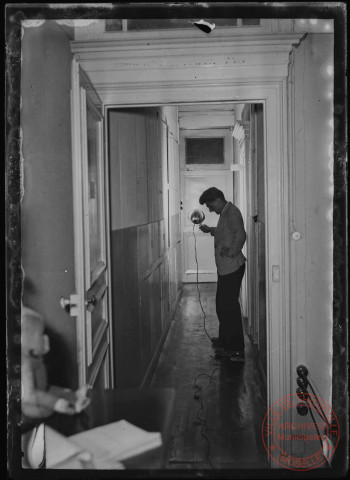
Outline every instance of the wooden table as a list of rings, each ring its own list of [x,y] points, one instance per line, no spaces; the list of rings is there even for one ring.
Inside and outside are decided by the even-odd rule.
[[[45,423],[60,433],[68,437],[87,430],[123,419],[145,430],[152,432],[161,432],[162,438],[162,446],[140,455],[131,458],[122,462],[127,469],[164,469],[166,446],[170,432],[175,396],[175,390],[171,389],[161,388],[159,389],[143,389],[99,390],[92,389],[89,393],[91,404],[82,413],[72,416],[68,416],[56,413],[47,419]]]

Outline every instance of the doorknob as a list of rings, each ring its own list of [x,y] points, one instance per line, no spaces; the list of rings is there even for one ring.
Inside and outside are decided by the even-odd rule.
[[[72,316],[77,316],[78,314],[78,296],[75,294],[70,294],[69,299],[62,297],[60,299],[60,305],[62,309],[63,309]]]
[[[60,299],[60,304],[61,308],[69,312],[70,310],[71,303],[69,299],[64,299],[66,298],[62,297]]]
[[[94,294],[91,298],[85,301],[86,308],[91,312],[92,312],[97,302],[95,295]]]

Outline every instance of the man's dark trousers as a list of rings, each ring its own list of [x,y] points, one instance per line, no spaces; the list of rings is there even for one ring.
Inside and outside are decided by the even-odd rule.
[[[236,271],[226,275],[218,275],[216,298],[216,310],[219,321],[219,339],[225,349],[236,351],[244,351],[244,341],[241,310],[239,300],[239,296],[243,277],[245,272],[245,263]]]

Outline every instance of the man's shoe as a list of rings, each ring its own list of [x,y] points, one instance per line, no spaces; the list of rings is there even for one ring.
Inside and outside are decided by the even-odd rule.
[[[236,351],[236,352],[231,353],[230,357],[230,361],[235,362],[244,362],[244,352],[240,351]]]

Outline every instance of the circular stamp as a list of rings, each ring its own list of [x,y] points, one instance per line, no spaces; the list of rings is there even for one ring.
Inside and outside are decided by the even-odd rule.
[[[326,466],[326,462],[330,463],[339,442],[339,422],[333,410],[328,403],[317,396],[306,393],[301,394],[290,394],[275,402],[269,409],[264,418],[262,426],[262,438],[265,449],[272,460],[280,466],[290,470],[301,471],[310,470]]]

